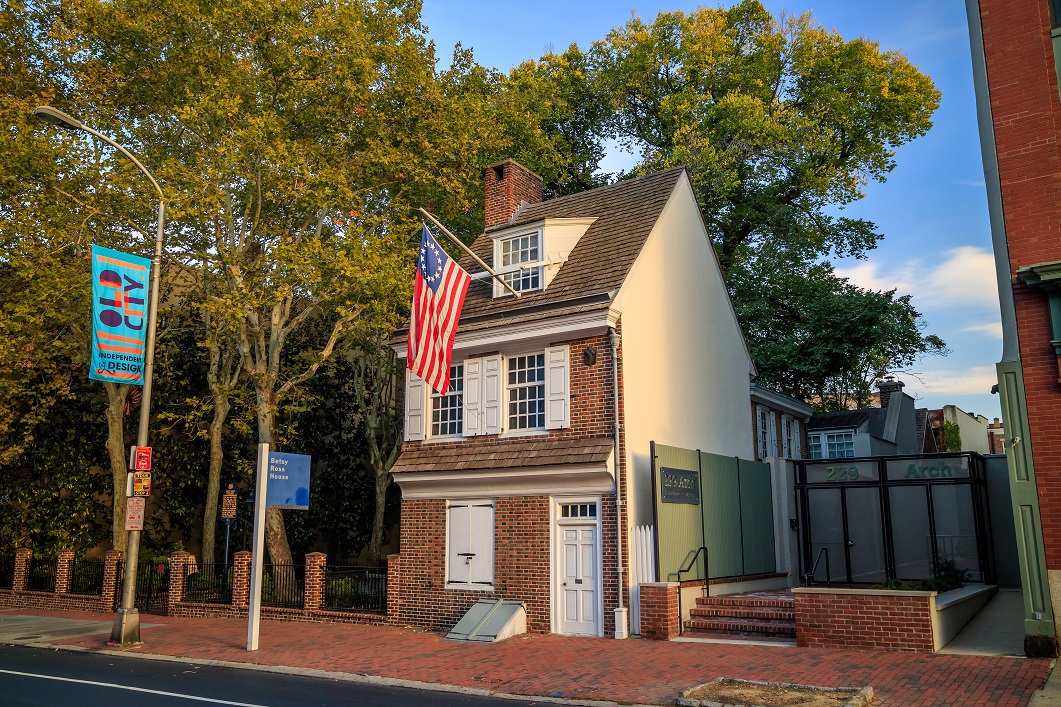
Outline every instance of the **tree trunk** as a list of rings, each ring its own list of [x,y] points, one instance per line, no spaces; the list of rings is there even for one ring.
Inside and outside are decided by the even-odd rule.
[[[122,552],[126,551],[127,537],[125,526],[127,482],[127,454],[124,423],[124,408],[130,386],[104,382],[108,400],[106,414],[108,429],[107,446],[112,476],[113,509],[112,522],[112,538],[113,548]]]
[[[381,465],[375,465],[375,506],[368,552],[368,558],[371,563],[378,564],[381,560],[383,540],[386,493],[389,486],[389,469]]]
[[[203,564],[213,564],[215,560],[215,538],[218,510],[218,503],[221,471],[223,460],[222,435],[225,422],[231,405],[227,396],[222,393],[214,392],[214,413],[209,430],[210,442],[210,459],[206,503],[204,510],[202,560]]]
[[[281,509],[269,508],[266,512],[265,537],[266,548],[271,562],[275,564],[293,564],[292,554],[287,536]],[[258,410],[259,442],[272,445],[275,422],[276,399],[275,392],[257,389]]]

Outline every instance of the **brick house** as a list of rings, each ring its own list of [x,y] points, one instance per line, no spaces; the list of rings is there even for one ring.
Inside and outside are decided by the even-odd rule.
[[[448,629],[481,597],[525,601],[530,632],[626,636],[630,582],[631,527],[652,522],[651,440],[734,456],[750,457],[754,446],[748,420],[751,361],[685,169],[679,168],[543,202],[541,178],[508,159],[485,169],[486,227],[471,248],[522,295],[517,300],[466,257],[459,262],[473,276],[455,340],[450,393],[441,397],[407,370],[405,443],[392,473],[402,492],[400,553],[390,559],[391,621]],[[407,355],[402,331],[393,344],[401,357]]]
[[[1057,207],[1061,186],[1061,100],[1058,77],[1061,54],[1061,4],[1054,0],[1034,0],[1016,3],[1003,0],[966,0],[968,15],[980,137],[1003,328],[1003,355],[997,366],[998,389],[1006,438],[1006,453],[1024,596],[1026,649],[1029,654],[1055,655],[1059,630],[1057,606],[1061,599],[1061,237],[1061,210]]]

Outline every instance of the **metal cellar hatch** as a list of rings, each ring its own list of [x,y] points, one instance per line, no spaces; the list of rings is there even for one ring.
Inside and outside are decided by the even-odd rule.
[[[499,641],[512,636],[527,633],[526,612],[523,602],[510,600],[483,599],[476,602],[446,636],[447,640],[488,643]]]

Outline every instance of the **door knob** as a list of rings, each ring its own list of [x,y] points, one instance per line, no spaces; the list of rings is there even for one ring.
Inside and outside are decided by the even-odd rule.
[[[847,545],[849,546],[847,547],[851,547],[855,546],[855,543],[852,541],[848,541]]]

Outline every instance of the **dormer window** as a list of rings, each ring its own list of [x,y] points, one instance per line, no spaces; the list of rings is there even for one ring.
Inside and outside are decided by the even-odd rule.
[[[541,237],[539,231],[501,239],[498,244],[501,265],[496,269],[506,283],[518,292],[541,289],[543,285],[543,271]]]

